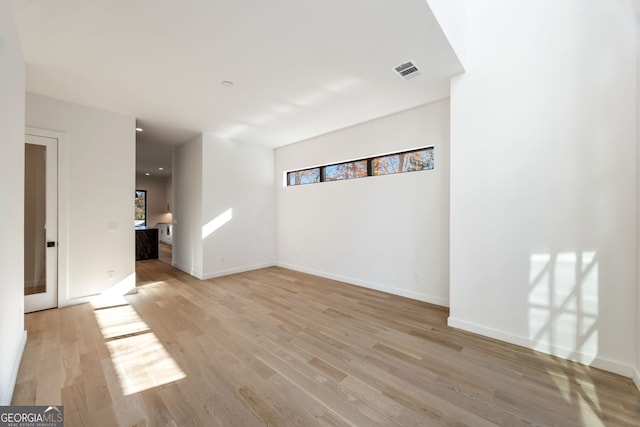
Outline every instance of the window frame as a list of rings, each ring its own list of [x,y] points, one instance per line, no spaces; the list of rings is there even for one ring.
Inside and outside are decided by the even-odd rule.
[[[431,146],[424,146],[412,149],[404,150],[355,159],[306,168],[293,170],[285,172],[284,178],[286,187],[293,187],[303,185],[327,182],[334,182],[376,176],[383,176],[431,170],[435,169],[435,148],[432,144]],[[402,155],[413,154],[422,151],[430,151],[431,151],[433,159],[430,167],[414,170],[400,171],[383,174],[374,174],[374,161],[384,158],[396,155]],[[343,178],[331,179],[327,179],[326,169],[342,165],[354,164],[365,161],[366,163],[366,175],[358,176],[350,176]],[[319,176],[317,181],[300,183],[292,183],[291,178],[292,174],[297,174],[318,169],[319,169]]]
[[[355,160],[343,162],[327,165],[321,167],[321,182],[326,182],[339,181],[343,180],[360,178],[364,177],[369,176],[369,159],[361,159],[359,160]],[[343,166],[348,168],[348,165],[354,165],[352,170],[347,169],[346,172],[349,173],[353,173],[353,175],[346,175],[343,177],[335,176],[329,176],[326,169],[335,167],[337,172],[339,173],[339,167]],[[365,162],[365,175],[354,175],[358,170],[355,165],[364,162]]]
[[[146,227],[147,225],[148,213],[148,200],[147,198],[148,194],[147,190],[137,189],[135,191],[134,208],[136,208],[135,203],[135,202],[138,198],[138,193],[143,193],[144,195],[144,218],[142,223],[137,225],[137,221],[139,221],[136,217],[136,213],[134,210],[134,226],[137,227]]]
[[[287,172],[286,177],[286,186],[295,186],[311,184],[319,182],[322,182],[322,178],[323,170],[321,167],[311,167],[313,168],[299,169],[301,170],[291,171]],[[302,182],[302,173],[306,172],[310,172],[315,170],[318,169],[318,181]],[[298,183],[291,184],[291,177],[295,174],[300,174],[300,182]],[[294,182],[296,181],[294,178]]]

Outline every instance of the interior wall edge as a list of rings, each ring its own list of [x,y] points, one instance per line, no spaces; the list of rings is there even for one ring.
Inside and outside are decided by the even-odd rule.
[[[24,329],[21,340],[19,344],[18,350],[9,381],[8,388],[4,394],[0,398],[0,406],[6,406],[11,405],[17,379],[18,374],[22,359],[27,340],[27,331]]]
[[[69,186],[68,170],[69,172],[67,132],[27,125],[25,127],[25,134],[54,139],[57,141],[57,146],[58,158],[57,162],[58,174],[57,190],[58,198],[58,211],[57,218],[58,222],[57,253],[58,259],[57,270],[57,303],[59,308],[72,304],[69,301],[68,253],[69,231],[68,190]]]
[[[616,361],[600,357],[595,357],[573,350],[556,346],[552,352],[545,351],[544,349],[536,349],[537,342],[526,337],[513,334],[480,325],[455,318],[450,316],[447,323],[451,327],[480,335],[526,348],[532,351],[547,354],[613,373],[629,378],[633,378],[637,387],[640,382],[636,378],[640,379],[636,370],[634,375],[634,368],[629,365]],[[571,352],[572,357],[567,357],[561,354]]]
[[[442,298],[426,294],[400,288],[388,285],[366,281],[350,277],[334,274],[327,272],[303,267],[291,264],[283,263],[278,263],[277,266],[288,269],[329,279],[335,280],[349,284],[358,286],[383,292],[394,295],[408,298],[444,307],[449,307],[449,300]]]
[[[236,267],[236,268],[205,273],[200,280],[206,280],[229,275],[234,274],[246,272],[260,269],[265,268],[273,267],[277,265],[275,261],[269,261],[271,262],[266,262],[252,265]]]
[[[203,277],[202,273],[194,270],[194,269],[177,262],[173,261],[172,260],[171,266],[176,268],[200,280],[204,280]]]
[[[75,297],[67,300],[65,305],[56,308],[62,308],[81,304],[94,302],[99,299],[104,295],[102,294],[95,294],[91,295],[78,297]],[[130,295],[138,293],[138,289],[136,287],[123,295]]]

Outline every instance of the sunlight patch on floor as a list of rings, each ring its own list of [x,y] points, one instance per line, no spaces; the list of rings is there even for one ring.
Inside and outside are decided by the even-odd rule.
[[[131,306],[125,305],[95,311],[95,316],[103,336],[107,340],[113,338],[149,331],[148,325],[142,320]]]
[[[119,282],[100,294],[91,299],[91,305],[96,309],[121,305],[128,304],[124,296],[128,294],[137,293],[136,284],[136,274],[132,273],[124,279]]]
[[[129,304],[96,309],[94,313],[109,352],[120,383],[121,390],[125,396],[183,379],[187,376],[180,368],[147,324]]]
[[[596,251],[577,251],[568,252],[544,252],[532,253],[530,259],[529,318],[529,337],[534,343],[534,349],[588,365],[598,356],[599,286],[599,266]],[[600,417],[602,409],[594,382],[567,363],[563,370],[548,372],[565,401],[579,410],[583,425],[596,426],[604,425]]]
[[[550,377],[555,384],[556,388],[562,395],[562,396],[566,402],[571,402],[572,398],[571,397],[571,388],[572,386],[570,381],[566,374],[561,375],[554,372],[550,372]]]
[[[179,367],[153,333],[149,332],[141,334],[109,341],[106,344],[118,376],[122,390],[125,396],[183,379],[187,376]]]
[[[145,288],[146,289],[147,288],[152,289],[156,287],[160,287],[164,285],[167,285],[168,282],[163,280],[163,281],[144,282],[140,281],[139,281],[137,286],[138,290]]]
[[[594,407],[591,403],[581,396],[578,396],[581,417],[582,421],[581,425],[595,427],[605,426],[599,415],[595,411]]]

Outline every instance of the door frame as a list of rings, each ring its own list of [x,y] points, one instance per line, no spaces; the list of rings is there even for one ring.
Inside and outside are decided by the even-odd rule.
[[[31,127],[25,127],[25,136],[30,135],[55,139],[57,140],[58,162],[57,166],[58,172],[58,233],[57,246],[58,252],[57,285],[58,289],[57,296],[58,309],[68,305],[68,207],[68,173],[69,169],[68,164],[68,154],[67,137],[65,133],[49,130]]]
[[[58,196],[57,149],[58,139],[25,134],[25,210],[24,239],[25,287],[24,304],[25,312],[31,312],[58,307],[57,247],[58,209],[57,210]],[[33,289],[27,294],[27,286],[37,286],[38,288],[44,284],[44,289]],[[51,242],[54,247],[50,247]]]

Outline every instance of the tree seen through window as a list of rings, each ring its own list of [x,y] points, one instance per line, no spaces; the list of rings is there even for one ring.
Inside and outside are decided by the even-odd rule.
[[[135,190],[135,218],[134,222],[135,226],[146,226],[146,219],[147,213],[146,202],[147,190]]]

